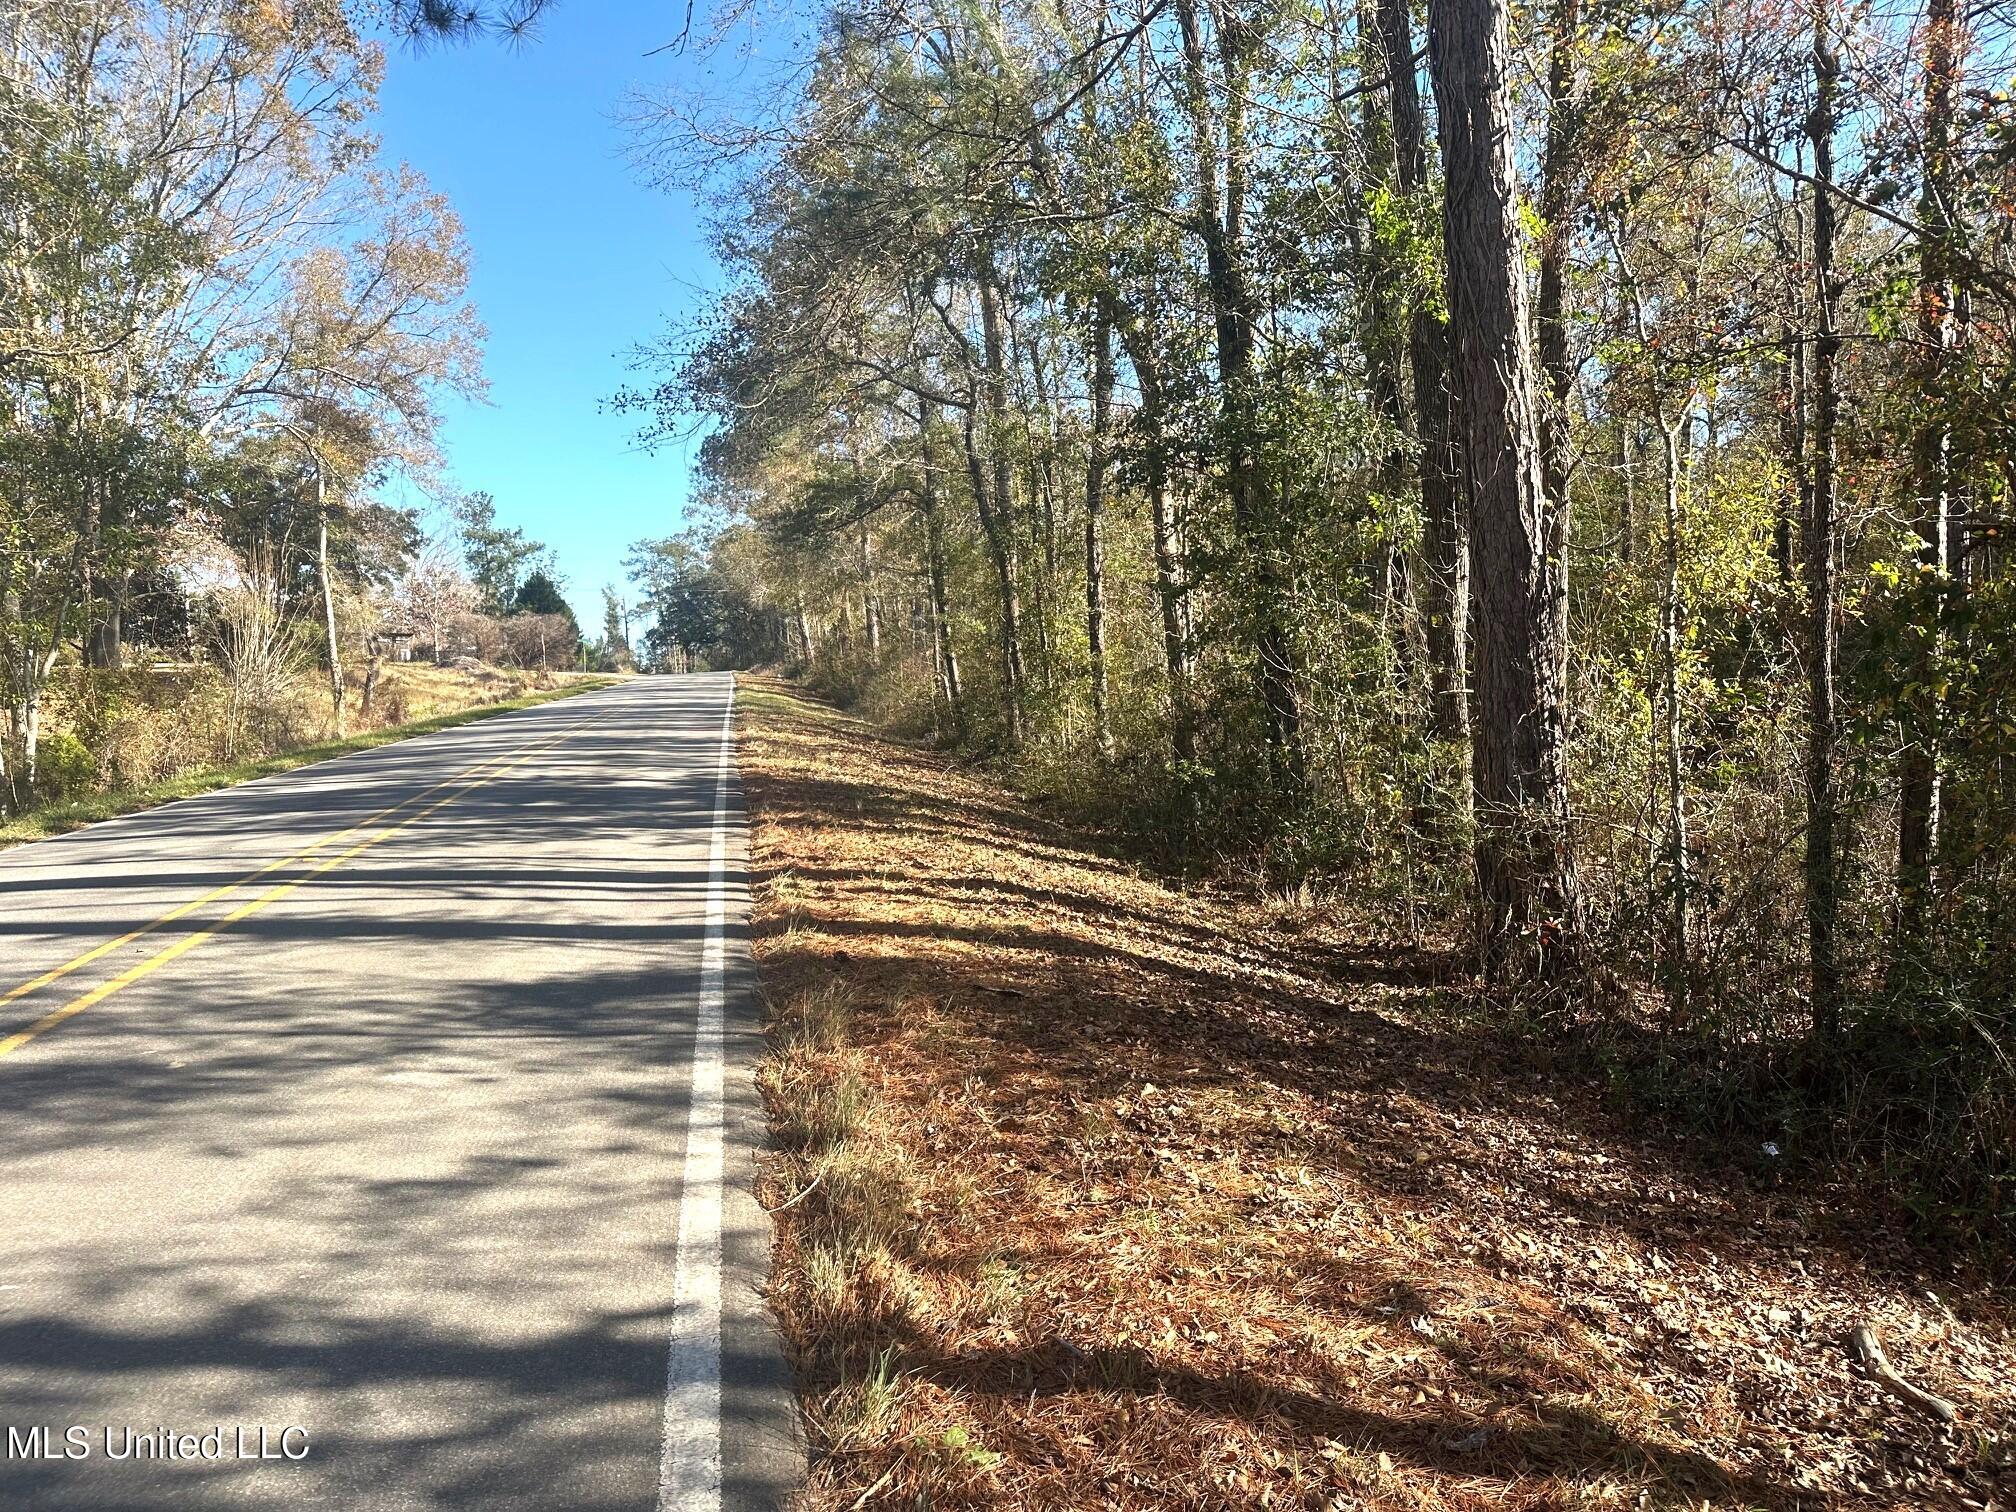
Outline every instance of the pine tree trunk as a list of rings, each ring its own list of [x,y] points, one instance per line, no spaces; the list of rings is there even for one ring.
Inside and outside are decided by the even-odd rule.
[[[1469,575],[1467,525],[1458,484],[1460,465],[1455,449],[1448,368],[1449,338],[1446,324],[1419,299],[1408,312],[1407,343],[1420,455],[1420,491],[1423,519],[1423,594],[1436,731],[1445,740],[1466,743],[1469,737],[1468,632]],[[1428,168],[1425,123],[1414,65],[1414,40],[1406,0],[1378,0],[1377,16],[1389,77],[1388,96],[1399,186],[1410,197],[1427,185]]]
[[[1474,628],[1473,774],[1484,969],[1494,982],[1542,977],[1580,957],[1581,907],[1571,855],[1566,767],[1561,565],[1541,474],[1536,371],[1528,325],[1524,239],[1519,222],[1510,81],[1509,20],[1504,0],[1430,0],[1430,43],[1445,179],[1444,230],[1456,397],[1469,490]]]
[[[1539,417],[1541,484],[1556,536],[1564,538],[1569,515],[1570,467],[1568,437],[1574,370],[1565,310],[1568,259],[1581,172],[1579,160],[1584,90],[1579,62],[1580,0],[1557,0],[1551,20],[1547,121],[1539,209],[1542,222],[1535,309],[1536,351],[1543,384]]]

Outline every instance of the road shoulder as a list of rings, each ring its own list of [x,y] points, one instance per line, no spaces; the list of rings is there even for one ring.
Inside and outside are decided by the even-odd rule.
[[[1988,1435],[2007,1415],[2008,1312],[1983,1293],[1953,1311],[1924,1284],[1952,1259],[1904,1251],[1856,1220],[1854,1194],[1759,1185],[1618,1117],[1587,1087],[1458,1010],[1435,942],[1407,942],[1375,905],[1178,892],[1037,814],[993,781],[904,745],[773,680],[749,689],[742,762],[752,817],[755,955],[774,1016],[763,1078],[776,1145],[759,1190],[779,1222],[773,1297],[793,1352],[811,1440],[813,1504],[1409,1508],[1588,1505],[1924,1506],[1933,1490],[1984,1504],[2009,1490],[2008,1447],[1970,1455],[1850,1366],[1840,1339],[1869,1320],[1909,1378],[1949,1398]]]

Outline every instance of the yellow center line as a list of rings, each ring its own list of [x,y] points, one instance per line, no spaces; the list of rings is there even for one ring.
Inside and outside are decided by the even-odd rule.
[[[587,726],[609,716],[614,710],[596,714],[524,749],[522,755],[395,825],[389,827],[294,881],[270,890],[209,928],[189,936],[35,1022],[26,1029],[0,1040],[0,1058],[8,1055],[46,1031],[194,948],[229,924],[249,915],[464,793],[484,784]],[[241,877],[182,904],[159,917],[83,953],[0,995],[0,1006],[5,1006],[200,908],[232,894],[260,878],[297,863],[358,832],[513,755],[507,752],[477,762],[448,778]]]

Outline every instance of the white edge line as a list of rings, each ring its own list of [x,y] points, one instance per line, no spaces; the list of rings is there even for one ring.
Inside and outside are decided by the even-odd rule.
[[[722,1350],[722,1192],[724,1177],[724,1051],[727,798],[733,746],[734,679],[731,673],[719,740],[698,997],[689,1085],[689,1099],[657,1503],[661,1512],[718,1512],[722,1504],[721,1354]]]

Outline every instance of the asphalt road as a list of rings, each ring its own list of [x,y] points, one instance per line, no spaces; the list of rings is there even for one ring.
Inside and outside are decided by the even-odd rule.
[[[743,831],[727,738],[728,677],[648,678],[315,766],[0,854],[0,995],[117,941],[117,945],[0,1005],[0,1507],[759,1508],[777,1504],[801,1468],[785,1369],[758,1295],[770,1230],[748,1187],[760,1119],[749,1074],[757,1043],[747,962]],[[166,1429],[190,1457],[113,1458],[135,1436]]]

